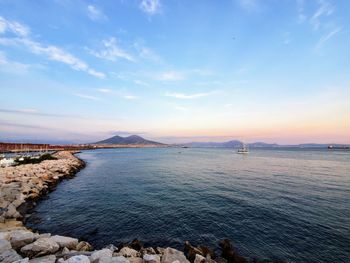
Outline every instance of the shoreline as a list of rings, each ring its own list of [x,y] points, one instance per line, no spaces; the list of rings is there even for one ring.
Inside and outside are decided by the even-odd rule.
[[[128,263],[175,263],[191,263],[214,263],[249,262],[237,253],[228,239],[219,242],[222,249],[221,256],[216,256],[213,250],[205,246],[194,247],[187,240],[184,245],[184,252],[172,248],[150,247],[144,248],[142,243],[136,239],[129,244],[122,244],[118,246],[106,244],[106,249],[94,250],[88,242],[79,240],[75,238],[55,235],[48,233],[38,234],[24,225],[28,214],[42,198],[54,190],[58,183],[65,179],[71,179],[82,169],[86,166],[84,161],[75,156],[78,151],[61,151],[53,154],[56,160],[46,160],[36,164],[25,164],[12,167],[0,168],[0,262],[9,263],[13,262],[22,263],[36,263],[40,262],[47,263],[65,262],[70,263],[80,262],[89,263],[107,262]]]

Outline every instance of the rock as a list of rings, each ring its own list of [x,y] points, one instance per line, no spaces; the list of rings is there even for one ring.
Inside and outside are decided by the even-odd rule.
[[[129,260],[122,256],[118,256],[116,257],[112,257],[110,263],[131,263],[131,261],[129,261]],[[140,258],[136,258],[141,260],[141,262],[138,263],[142,263],[142,259]],[[135,258],[129,258],[132,259],[137,259]]]
[[[149,254],[145,254],[143,257],[144,263],[160,263],[160,257],[159,255]]]
[[[127,259],[124,258],[126,257],[123,257],[124,259],[131,263],[143,263],[143,259],[139,257],[130,257]]]
[[[25,259],[21,259],[14,262],[12,263],[29,263],[29,258],[23,258]]]
[[[17,253],[14,249],[9,249],[11,250],[7,250],[2,253],[0,253],[0,262],[3,263],[12,263],[18,260],[22,259],[23,258],[19,255]]]
[[[118,248],[112,244],[109,245],[104,248],[107,249],[108,249],[112,251],[113,252],[118,251]]]
[[[205,257],[201,256],[203,255],[196,254],[196,256],[194,260],[194,263],[204,263],[205,261]]]
[[[139,257],[140,255],[141,254],[137,251],[131,248],[127,247],[123,247],[118,254],[125,257]]]
[[[36,258],[30,260],[29,263],[55,263],[56,261],[56,256],[54,255],[47,255],[49,256],[45,256]]]
[[[76,247],[76,250],[79,251],[92,251],[93,249],[92,245],[91,245],[87,242],[85,241],[81,241],[81,243],[80,241]]]
[[[51,236],[51,234],[49,233],[42,233],[44,234],[40,234],[38,238],[50,238]]]
[[[69,237],[62,236],[56,235],[55,236],[51,236],[51,239],[54,241],[62,248],[67,247],[65,248],[71,249],[75,249],[78,244],[78,239]]]
[[[155,248],[149,247],[141,249],[140,253],[141,252],[143,254],[157,254],[155,250],[153,249]]]
[[[76,256],[70,257],[70,258],[64,261],[61,262],[68,263],[90,263],[90,261],[88,257],[84,255],[78,255]]]
[[[34,241],[34,235],[31,231],[25,230],[15,230],[10,233],[10,241],[13,248],[16,249],[20,248]]]
[[[175,261],[177,261],[181,263],[189,263],[189,262],[185,256],[184,253],[175,249],[169,247],[164,250],[161,262],[164,263],[172,263]]]
[[[55,241],[50,238],[41,238],[32,243],[27,245],[21,248],[21,252],[26,255],[30,257],[43,255],[52,254],[59,250],[59,246]]]
[[[11,244],[8,240],[2,239],[0,239],[0,254],[8,250],[12,249]]]
[[[90,257],[91,262],[96,263],[94,262],[103,263],[109,263],[112,257],[113,253],[111,250],[107,249],[101,249],[103,250],[99,250],[93,253]]]
[[[156,250],[157,253],[155,254],[159,254],[163,255],[165,250],[165,249],[161,247],[157,247]]]
[[[138,239],[134,239],[129,246],[131,246],[129,247],[137,251],[140,251],[143,246],[143,245]]]
[[[233,262],[238,263],[244,263],[248,262],[247,259],[241,256],[237,253],[235,252],[234,248],[229,239],[225,239],[221,241],[220,240],[219,244],[222,250],[222,252],[221,256],[226,259],[229,263]]]
[[[0,232],[0,239],[8,240],[9,242],[10,238],[10,233],[8,232]]]

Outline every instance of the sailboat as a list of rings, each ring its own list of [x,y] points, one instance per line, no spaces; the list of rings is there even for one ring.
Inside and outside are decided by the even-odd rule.
[[[249,149],[247,145],[243,143],[242,144],[240,147],[239,149],[238,147],[237,154],[247,154],[249,153]]]

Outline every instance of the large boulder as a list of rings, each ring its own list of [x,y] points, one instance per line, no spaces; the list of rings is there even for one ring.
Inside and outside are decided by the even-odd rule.
[[[34,233],[28,230],[17,230],[10,232],[10,240],[11,244],[14,249],[18,249],[34,241],[35,237]]]
[[[131,248],[127,247],[123,247],[118,254],[121,256],[128,257],[139,257],[140,255],[141,254],[137,251]]]
[[[110,263],[129,263],[132,261],[130,261],[124,257],[122,256],[118,256],[116,257],[112,257]],[[137,258],[141,260],[141,263],[142,263],[142,259],[141,258]],[[129,258],[132,259],[134,258]]]
[[[185,256],[184,253],[175,249],[169,247],[164,250],[162,258],[161,263],[174,263],[172,262],[177,261],[180,263],[190,263]]]
[[[3,263],[12,263],[18,260],[22,259],[23,258],[19,255],[17,253],[14,249],[9,249],[11,250],[7,250],[1,253],[0,254],[0,262]]]
[[[27,245],[21,248],[21,252],[25,255],[30,257],[43,255],[52,254],[58,251],[59,250],[59,246],[55,241],[50,238],[41,238],[32,243]]]
[[[68,263],[89,263],[91,262],[87,256],[83,255],[78,255],[76,256],[70,257],[70,258],[64,261],[61,262]]]
[[[20,259],[16,261],[12,262],[15,263],[29,263],[29,258],[23,258],[25,259]]]
[[[62,236],[56,235],[50,237],[54,241],[62,248],[67,247],[65,248],[72,249],[76,249],[76,247],[78,244],[78,239],[69,237]]]
[[[109,263],[111,260],[113,253],[110,249],[101,249],[103,250],[99,250],[93,253],[90,257],[91,262],[95,263]]]
[[[144,263],[160,263],[160,257],[159,255],[151,254],[145,254],[143,257],[143,259]]]
[[[79,251],[92,251],[93,247],[89,243],[85,241],[82,241],[78,243],[76,247],[76,250]]]
[[[56,261],[56,256],[54,255],[47,255],[49,256],[45,256],[36,258],[30,260],[29,263],[55,263]]]
[[[12,249],[11,244],[8,240],[2,239],[0,239],[0,254],[8,250]]]
[[[196,255],[194,261],[194,263],[205,263],[206,262],[206,258],[201,255],[197,254]]]

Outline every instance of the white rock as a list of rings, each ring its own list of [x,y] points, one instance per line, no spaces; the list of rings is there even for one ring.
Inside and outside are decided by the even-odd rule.
[[[50,237],[54,241],[62,248],[67,247],[65,248],[71,249],[75,249],[78,243],[78,239],[69,237],[62,236],[56,235]]]
[[[123,247],[118,254],[125,257],[137,257],[139,256],[139,252],[138,252],[135,250],[128,247]]]
[[[112,257],[113,253],[110,249],[103,249],[95,252],[90,256],[91,262],[96,262],[94,261],[101,263],[109,263]]]
[[[0,253],[0,262],[3,263],[13,263],[13,262],[21,259],[23,258],[19,255],[18,255],[16,251],[12,249],[8,250],[7,250],[2,253]]]
[[[84,255],[77,255],[72,257],[67,260],[61,262],[68,263],[90,263],[90,261],[88,257]]]
[[[174,261],[179,261],[176,263],[190,263],[185,256],[184,253],[175,249],[169,247],[164,250],[161,262],[164,263],[174,263]]]
[[[4,239],[0,239],[0,253],[2,253],[6,251],[7,250],[8,250],[12,249],[11,245],[9,241]]]
[[[122,256],[118,256],[116,257],[112,257],[110,263],[129,263],[132,261],[130,261],[124,257]],[[141,263],[142,263],[142,259],[141,258],[137,258],[141,260]]]
[[[27,245],[21,248],[21,252],[28,256],[39,255],[43,255],[55,253],[59,249],[59,245],[54,241],[50,238],[41,238],[32,243]]]
[[[34,240],[34,235],[31,231],[25,230],[17,230],[10,232],[10,241],[13,248],[16,249],[21,248],[21,247],[33,242]]]
[[[198,254],[196,254],[195,258],[194,263],[204,263],[206,260],[206,258]]]
[[[29,263],[29,258],[23,258],[25,259],[21,259],[13,262],[14,263]]]
[[[9,241],[10,239],[10,232],[0,232],[0,239],[4,239]]]
[[[160,259],[159,255],[149,254],[145,254],[143,257],[144,263],[160,263]]]
[[[47,255],[49,256],[45,256],[36,258],[30,260],[29,263],[55,263],[56,261],[56,256],[54,255]]]

